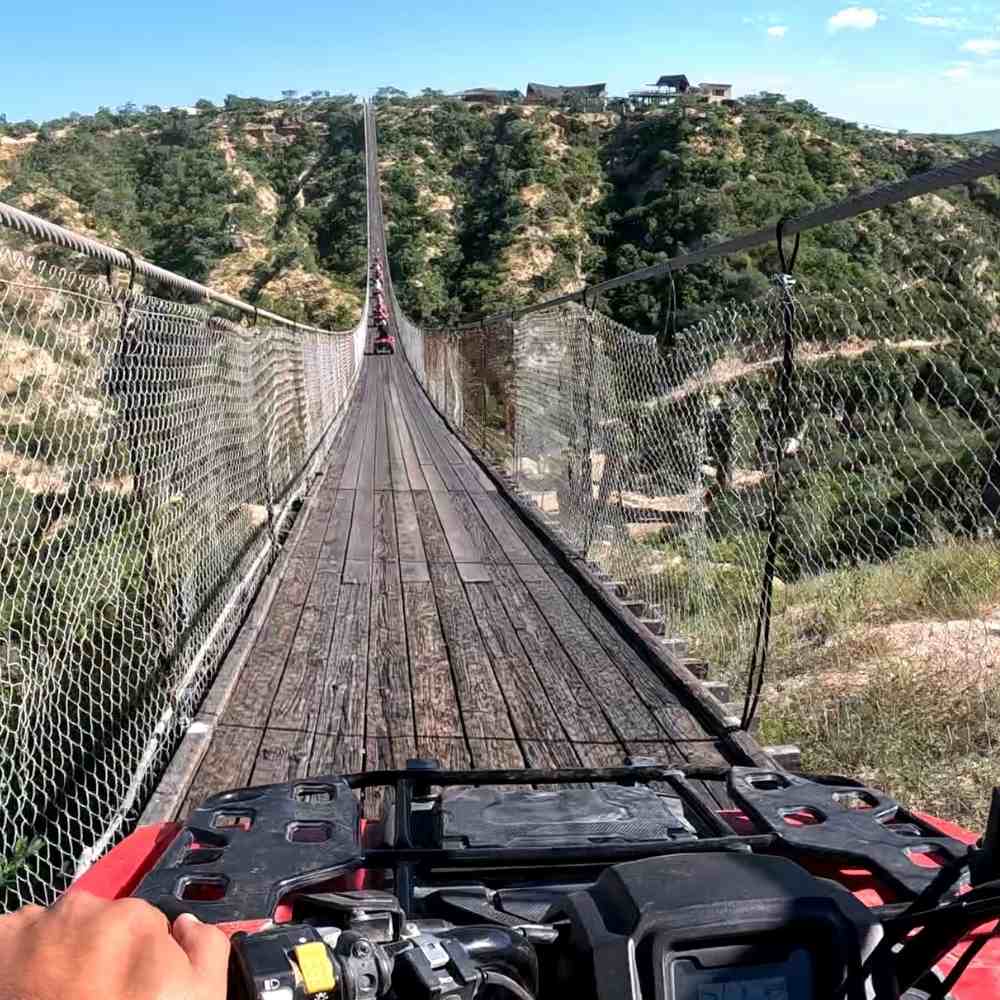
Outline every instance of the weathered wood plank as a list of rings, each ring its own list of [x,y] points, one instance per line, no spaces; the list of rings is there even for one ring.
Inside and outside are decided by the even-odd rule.
[[[421,464],[421,470],[429,490],[439,492],[447,492],[447,486],[435,467],[432,463]]]
[[[455,462],[452,466],[456,471],[465,491],[469,494],[476,495],[483,493],[483,486],[479,478],[478,469],[467,463],[463,462]]]
[[[460,578],[463,583],[487,583],[492,581],[491,567],[487,564],[483,563],[469,563],[463,562],[457,564]]]
[[[504,701],[456,568],[450,564],[431,564],[431,576],[443,633],[447,642],[464,731],[469,738],[513,738],[513,732]]]
[[[394,402],[390,384],[387,388],[385,402],[385,412],[388,447],[391,488],[395,491],[409,491],[411,487],[403,454],[397,418],[394,408]]]
[[[365,668],[368,654],[369,588],[367,582],[363,584],[342,583],[340,590],[334,636],[321,687],[319,716],[317,723],[317,732],[363,737],[364,714]]]
[[[427,562],[400,562],[400,573],[402,582],[407,583],[430,582],[429,568]]]
[[[623,766],[625,759],[629,755],[629,751],[621,744],[597,743],[574,743],[574,749],[580,758],[583,766],[598,768],[617,767]]]
[[[420,735],[417,739],[418,757],[439,760],[443,768],[455,770],[465,769],[472,766],[472,759],[467,742],[461,738],[449,738],[441,736]]]
[[[515,568],[519,578],[524,582],[539,582],[548,580],[549,577],[545,567],[538,563],[532,562],[531,564],[521,563],[515,564]]]
[[[654,671],[617,633],[599,609],[592,605],[576,583],[561,571],[553,571],[551,575],[553,582],[578,612],[586,609],[588,613],[588,628],[640,698],[645,703],[660,725],[666,738],[672,743],[703,739],[706,733],[689,711],[680,704],[677,694]],[[721,757],[716,763],[724,763]]]
[[[395,494],[395,513],[398,553],[400,561],[421,563],[426,561],[426,557],[413,494],[408,492]]]
[[[555,558],[533,531],[520,517],[507,501],[498,497],[495,506],[496,511],[506,521],[510,528],[522,541],[535,560],[541,564],[547,566],[555,563]]]
[[[310,732],[278,729],[266,730],[258,749],[250,781],[251,785],[281,783],[308,776],[313,737]]]
[[[448,656],[448,650],[441,630],[434,593],[430,583],[406,583],[403,587],[407,636],[417,738],[432,736],[458,737],[463,735],[456,693]]]
[[[464,488],[461,480],[453,468],[441,438],[450,432],[437,415],[432,412],[430,418],[420,404],[411,397],[407,409],[407,417],[412,432],[421,438],[432,463],[447,490],[460,490]],[[424,404],[430,407],[424,399]]]
[[[430,493],[454,561],[459,562],[481,563],[485,561],[484,556],[466,527],[464,520],[455,502],[457,495],[447,492],[434,492]]]
[[[270,725],[292,729],[315,730],[318,717],[318,697],[336,623],[340,584],[339,573],[321,571],[316,574],[310,593],[310,601],[303,613],[274,702],[267,717]]]
[[[356,492],[355,490],[339,490],[336,495],[333,510],[328,521],[326,532],[319,557],[319,563],[321,567],[340,572],[346,556]]]
[[[617,741],[615,733],[605,716],[598,701],[545,618],[512,567],[495,567],[498,584],[502,588],[504,607],[562,725],[570,739],[585,742],[608,743]]]
[[[483,520],[487,524],[506,560],[516,564],[538,565],[536,559],[523,540],[498,508],[500,504],[506,506],[506,501],[497,497],[480,494],[472,494],[471,499]]]
[[[578,745],[562,740],[548,740],[542,741],[522,740],[521,745],[525,758],[525,766],[532,768],[571,768],[584,766],[578,753]]]
[[[308,769],[310,776],[357,773],[363,771],[365,755],[364,738],[359,736],[348,736],[321,732],[315,734]]]
[[[398,560],[398,555],[394,499],[395,494],[390,491],[383,491],[374,493],[373,556],[374,560]]]
[[[573,662],[581,666],[581,673],[620,739],[663,738],[663,731],[647,708],[553,582],[524,584],[556,633]]]
[[[347,560],[355,562],[371,562],[372,552],[374,525],[374,493],[369,490],[359,489],[356,493],[347,551]]]
[[[506,612],[497,587],[492,583],[468,585],[465,590],[505,700],[516,735],[520,740],[568,740],[568,735],[563,728]]]
[[[432,493],[413,493],[413,499],[423,547],[428,562],[451,562],[452,554],[440,522]]]
[[[210,796],[225,790],[242,787],[248,785],[256,755],[263,733],[258,729],[217,725],[214,730],[212,740],[193,780],[179,814],[182,819],[188,817],[193,809]]]
[[[490,563],[505,563],[509,562],[504,549],[491,530],[469,494],[451,493],[448,497],[461,519],[477,550],[483,554],[480,561]]]
[[[340,489],[356,489],[359,483],[361,468],[366,451],[366,440],[369,428],[371,409],[370,394],[366,394],[363,398],[357,399],[353,404],[357,411],[357,418],[350,443],[342,477],[340,484]]]
[[[359,560],[347,560],[344,565],[342,576],[342,583],[359,584],[365,584],[370,581],[371,573],[371,562]]]
[[[373,486],[376,491],[392,489],[392,481],[389,456],[389,446],[387,422],[387,395],[386,386],[387,378],[385,372],[380,372],[378,378],[378,394],[376,407]]]
[[[409,428],[401,411],[398,399],[394,394],[394,405],[393,422],[397,431],[399,446],[410,490],[427,490],[428,486]]]
[[[472,759],[472,767],[479,769],[519,769],[525,767],[525,758],[518,743],[512,739],[503,739],[469,738],[469,743]]]
[[[376,561],[373,572],[369,638],[367,709],[365,733],[367,737],[393,737],[413,739],[415,733],[406,640],[404,612],[398,564]]]

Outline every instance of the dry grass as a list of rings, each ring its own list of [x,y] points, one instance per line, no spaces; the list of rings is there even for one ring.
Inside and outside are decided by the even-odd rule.
[[[767,685],[760,712],[762,743],[798,743],[807,770],[854,775],[911,805],[978,830],[983,825],[991,787],[1000,779],[1000,547],[993,541],[947,543],[928,550],[909,550],[890,563],[840,570],[776,589]],[[720,567],[711,572],[699,607],[680,620],[679,630],[705,637],[696,650],[711,663],[714,677],[727,680],[741,696],[760,573],[757,565]],[[672,589],[681,594],[690,588],[678,579]]]
[[[777,620],[772,679],[762,711],[762,734],[766,740],[800,744],[806,769],[852,774],[895,795],[908,804],[977,829],[983,826],[990,790],[1000,774],[1000,636],[990,628],[991,617],[1000,606],[1000,547],[990,541],[911,552],[891,564],[842,572],[785,590]]]

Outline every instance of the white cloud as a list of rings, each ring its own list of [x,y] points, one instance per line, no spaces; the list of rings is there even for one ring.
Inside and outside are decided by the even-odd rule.
[[[770,37],[779,38],[783,38],[786,34],[788,30],[787,26],[772,26],[767,29],[767,33]]]
[[[960,65],[945,70],[942,75],[949,79],[957,81],[967,80],[969,78],[971,71],[969,67]]]
[[[881,17],[873,8],[851,6],[843,9],[828,19],[827,25],[829,31],[837,31],[845,29],[868,30],[875,27]]]
[[[954,29],[960,27],[960,23],[957,19],[933,15],[921,15],[906,18],[910,22],[925,27],[943,29]]]
[[[961,47],[963,51],[971,52],[977,55],[985,56],[1000,51],[1000,39],[993,39],[985,38],[983,39],[973,39],[968,41]]]

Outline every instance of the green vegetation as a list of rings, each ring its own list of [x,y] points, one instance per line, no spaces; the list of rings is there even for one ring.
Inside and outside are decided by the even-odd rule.
[[[18,872],[32,857],[40,852],[43,846],[43,842],[39,837],[31,840],[21,839],[15,843],[11,852],[7,857],[0,857],[0,892],[13,885]]]
[[[0,197],[71,228],[83,229],[130,249],[166,268],[302,320],[344,329],[358,314],[365,269],[365,207],[361,117],[352,95],[337,97],[318,91],[302,99],[290,90],[280,102],[229,95],[222,109],[202,100],[192,109],[137,108],[131,105],[86,116],[76,115],[39,125],[31,122],[0,126],[0,133],[28,141],[14,160],[0,165]],[[65,253],[43,251],[50,259],[63,261]]]
[[[378,115],[383,184],[392,261],[402,304],[415,318],[449,321],[555,295],[579,284],[598,256],[587,235],[587,213],[601,182],[598,143],[600,129],[586,119],[528,107],[490,108],[435,98],[418,101],[395,101],[381,108]]]
[[[992,145],[1000,144],[1000,130],[986,130],[970,133],[966,133],[956,137],[963,140],[972,142],[994,144]]]

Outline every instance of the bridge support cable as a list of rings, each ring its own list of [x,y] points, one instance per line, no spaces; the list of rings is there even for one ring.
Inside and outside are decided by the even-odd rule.
[[[20,250],[0,245],[0,366],[4,435],[0,450],[0,560],[4,582],[0,619],[0,861],[29,844],[28,858],[1,890],[0,910],[31,902],[45,903],[127,831],[196,712],[198,705],[275,556],[294,513],[330,450],[361,370],[368,325],[367,292],[358,324],[350,330],[330,331],[291,321],[8,205],[0,205],[0,228],[22,233]],[[49,243],[129,273],[128,291],[41,260],[40,250]],[[137,278],[193,300],[191,304],[167,300],[132,287]]]

